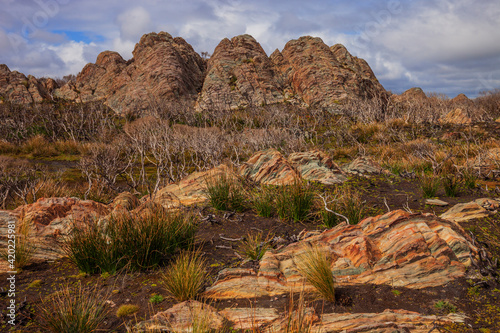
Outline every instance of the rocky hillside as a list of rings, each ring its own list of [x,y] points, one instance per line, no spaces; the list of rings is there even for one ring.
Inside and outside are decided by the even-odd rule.
[[[87,64],[77,76],[75,81],[58,88],[54,80],[38,80],[31,76],[27,78],[22,74],[10,71],[5,65],[0,68],[0,95],[3,99],[18,103],[31,103],[55,97],[78,102],[102,100],[115,111],[122,114],[136,110],[146,109],[153,103],[183,99],[196,103],[198,109],[214,108],[235,109],[242,106],[261,105],[287,102],[313,106],[329,107],[348,97],[365,96],[369,97],[386,92],[364,60],[353,56],[340,44],[329,47],[320,38],[304,37],[288,42],[282,51],[277,50],[269,57],[258,42],[248,34],[221,40],[208,61],[203,60],[185,40],[179,37],[174,38],[166,32],[145,34],[134,48],[132,59],[125,61],[117,52],[107,51],[100,53],[95,63]]]

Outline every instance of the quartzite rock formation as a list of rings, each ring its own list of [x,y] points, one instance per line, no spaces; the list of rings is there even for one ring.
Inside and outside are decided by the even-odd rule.
[[[30,75],[27,77],[23,74],[16,71],[12,71],[5,65],[0,65],[0,104],[5,100],[18,104],[27,104],[35,102],[41,102],[45,99],[46,100],[52,99],[52,94],[57,87],[57,83],[52,79],[37,79]]]
[[[135,47],[132,59],[126,62],[118,53],[107,51],[100,54],[95,64],[87,64],[77,77],[75,83],[69,83],[57,91],[55,95],[60,98],[81,101],[105,100],[107,105],[119,113],[133,112],[137,109],[145,109],[152,104],[166,100],[175,100],[181,98],[194,99],[202,87],[205,69],[205,64],[202,59],[185,40],[179,37],[174,38],[167,32],[145,34]]]
[[[181,99],[193,102],[199,110],[211,108],[235,109],[244,106],[257,106],[285,102],[332,108],[342,100],[349,97],[370,97],[386,93],[365,61],[353,56],[340,44],[329,47],[320,38],[304,37],[288,42],[282,51],[276,50],[269,58],[257,41],[249,35],[242,35],[221,41],[208,61],[204,61],[185,40],[179,37],[174,38],[166,32],[145,34],[134,48],[132,59],[125,61],[117,52],[107,51],[100,53],[95,63],[88,63],[77,76],[75,81],[70,81],[58,90],[54,80],[37,80],[9,70],[4,64],[0,69],[0,94],[4,99],[17,103],[39,102],[54,97],[78,102],[103,101],[118,113],[124,114],[147,109],[152,104],[177,101]]]
[[[431,214],[410,214],[400,210],[396,210],[381,216],[367,218],[356,225],[343,224],[292,244],[280,250],[265,252],[257,272],[252,269],[230,268],[220,271],[218,281],[206,291],[206,296],[217,299],[248,298],[286,294],[292,289],[298,292],[303,289],[313,291],[313,287],[306,282],[297,269],[294,260],[310,246],[318,246],[331,260],[331,269],[336,278],[336,285],[362,284],[366,283],[391,285],[395,287],[420,288],[439,286],[463,276],[478,254],[478,250],[470,241],[464,230],[454,222],[440,219]]]

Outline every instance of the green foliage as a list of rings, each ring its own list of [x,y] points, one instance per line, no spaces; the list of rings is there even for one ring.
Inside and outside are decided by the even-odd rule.
[[[338,206],[341,212],[341,214],[345,216],[349,219],[349,223],[352,225],[359,223],[364,217],[366,213],[364,209],[364,204],[359,193],[351,188],[350,187],[343,189],[340,193],[341,195],[339,199]]]
[[[164,283],[166,290],[172,294],[176,300],[183,301],[195,298],[200,292],[207,275],[206,270],[206,261],[201,256],[199,252],[193,251],[187,251],[181,253],[169,268],[164,276]]]
[[[466,168],[462,173],[462,180],[465,187],[469,189],[474,189],[476,186],[476,184],[478,177],[474,170],[470,168]]]
[[[399,290],[394,289],[390,291],[395,295],[393,296],[397,296],[401,295],[401,292]]]
[[[447,301],[440,300],[433,305],[438,309],[441,310],[448,314],[449,313],[453,313],[457,312],[457,307]]]
[[[336,215],[332,213],[325,210],[321,210],[323,211],[320,211],[320,215],[322,223],[322,225],[326,227],[327,228],[332,228],[337,225],[340,221],[340,218]]]
[[[107,223],[96,223],[91,221],[81,224],[75,224],[71,237],[67,239],[64,248],[69,257],[81,271],[91,274],[96,273],[108,272],[112,274],[125,267],[135,270],[147,269],[161,264],[178,249],[185,249],[193,244],[196,230],[196,225],[192,216],[182,212],[168,213],[161,208],[151,207],[150,211],[135,215],[129,214],[118,217],[111,217]]]
[[[252,201],[253,208],[259,216],[266,217],[272,217],[274,212],[273,203],[274,205],[274,192],[270,187],[262,186],[259,192],[256,193]]]
[[[314,200],[314,193],[311,186],[309,184],[305,184],[298,180],[297,180],[291,185],[285,185],[278,187],[276,195],[276,207],[278,216],[283,219],[296,222],[303,221],[309,218]]]
[[[304,253],[301,254],[295,259],[295,263],[299,271],[307,280],[310,284],[314,286],[320,295],[326,300],[331,302],[335,302],[335,297],[334,278],[330,266],[330,262],[322,250],[317,246],[313,246],[306,249]]]
[[[155,304],[161,303],[164,299],[165,298],[161,295],[155,294],[150,297],[149,302]]]
[[[245,197],[242,186],[237,181],[237,180],[225,174],[219,174],[221,175],[206,178],[205,181],[206,185],[205,192],[211,205],[218,210],[226,210],[243,211],[245,208]]]
[[[88,333],[97,331],[99,327],[104,321],[108,313],[106,306],[106,298],[98,294],[97,288],[94,290],[84,290],[81,285],[76,292],[67,287],[58,292],[49,300],[44,300],[39,308],[40,316],[37,320],[39,325],[44,332],[65,333],[71,333],[75,332]]]
[[[118,318],[122,318],[127,317],[138,312],[139,311],[139,307],[137,305],[129,304],[124,304],[119,307],[116,313],[116,315]]]
[[[269,248],[269,237],[263,238],[261,232],[254,234],[248,234],[240,243],[240,253],[246,257],[251,260],[260,260]]]
[[[420,177],[421,185],[421,190],[422,188],[424,198],[431,198],[436,196],[439,186],[439,179],[433,175],[426,175],[422,173],[422,176]]]
[[[453,175],[447,175],[443,177],[442,178],[442,182],[445,192],[446,196],[451,197],[456,197],[458,194],[459,186],[459,182],[457,178]]]

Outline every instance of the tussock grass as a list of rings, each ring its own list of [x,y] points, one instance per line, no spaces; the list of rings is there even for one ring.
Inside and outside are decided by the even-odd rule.
[[[189,248],[193,243],[196,230],[196,225],[193,217],[183,212],[169,213],[160,208],[152,206],[148,213],[136,214],[129,214],[117,217],[111,217],[107,223],[97,223],[93,221],[77,224],[73,228],[71,237],[67,239],[64,248],[69,257],[81,271],[89,274],[107,272],[113,274],[117,271],[126,267],[132,270],[140,270],[155,267],[162,264],[174,253],[179,249]]]
[[[207,177],[205,180],[206,185],[205,192],[211,205],[218,210],[228,210],[243,211],[245,208],[245,195],[242,186],[233,178],[225,174],[221,174],[213,177]]]
[[[9,235],[15,235],[15,249],[8,246],[0,250],[0,257],[10,263],[14,262],[13,263],[16,269],[21,269],[31,263],[34,255],[37,249],[36,245],[34,243],[31,239],[31,224],[21,219],[20,219],[17,224],[15,229],[8,229],[11,230],[15,230],[15,234],[10,232]]]
[[[310,284],[314,286],[319,294],[326,300],[331,302],[335,302],[335,295],[334,278],[330,268],[330,264],[328,259],[322,250],[316,245],[307,248],[305,252],[299,255],[295,259],[295,263],[298,270],[307,280]]]
[[[206,270],[206,262],[197,251],[185,251],[178,256],[174,263],[171,264],[164,276],[164,284],[167,291],[173,295],[176,300],[183,301],[196,298],[195,297],[200,293],[207,275]]]
[[[259,216],[266,217],[272,217],[274,213],[274,197],[275,195],[273,189],[264,185],[260,189],[255,195],[252,201],[253,208]]]
[[[314,192],[312,188],[309,184],[305,184],[298,180],[291,185],[285,185],[278,187],[276,195],[276,207],[278,216],[282,219],[297,222],[303,221],[309,219],[314,200]]]
[[[349,223],[353,225],[359,223],[364,217],[366,213],[363,207],[364,203],[363,202],[360,194],[356,191],[349,187],[348,187],[339,191],[340,195],[338,206],[343,215],[344,215],[349,219]]]
[[[447,175],[442,177],[441,181],[443,185],[446,196],[451,197],[455,197],[458,195],[459,189],[459,180],[454,176],[456,175]]]
[[[249,233],[240,243],[239,248],[240,253],[250,260],[260,260],[268,249],[270,248],[269,243],[269,236],[264,238],[261,232],[257,233],[252,233],[254,234]]]
[[[80,332],[78,333],[96,332],[101,324],[103,323],[108,314],[108,310],[105,302],[107,298],[98,294],[97,288],[90,290],[86,290],[80,285],[76,291],[72,290],[67,286],[58,292],[49,300],[44,300],[39,308],[40,316],[38,323],[44,332],[65,333],[69,333]]]
[[[421,183],[421,187],[423,194],[424,198],[430,198],[435,197],[439,188],[440,183],[438,178],[433,175],[426,175],[422,173],[422,175],[420,178]]]

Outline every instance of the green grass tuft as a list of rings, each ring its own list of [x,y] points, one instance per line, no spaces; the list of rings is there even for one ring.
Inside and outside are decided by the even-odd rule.
[[[302,183],[302,182],[298,180],[291,185],[280,186],[277,190],[276,199],[276,206],[278,215],[281,219],[297,222],[303,221],[309,219],[314,200],[314,193],[310,185]]]
[[[206,270],[206,262],[198,252],[188,251],[181,253],[169,268],[164,276],[164,283],[166,290],[170,293],[179,301],[183,301],[196,298],[195,297],[200,293],[207,275]]]

